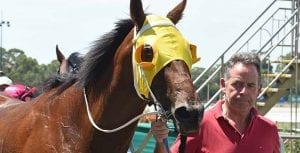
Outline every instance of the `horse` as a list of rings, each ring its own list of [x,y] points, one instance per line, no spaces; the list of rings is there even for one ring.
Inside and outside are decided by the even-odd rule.
[[[176,120],[179,131],[182,135],[187,135],[198,131],[199,123],[202,118],[204,109],[193,87],[190,73],[191,65],[197,61],[194,48],[182,35],[174,25],[181,19],[187,0],[182,1],[170,11],[166,17],[145,14],[143,8],[141,0],[130,0],[130,19],[121,20],[117,22],[114,29],[97,40],[85,56],[78,73],[64,78],[60,86],[49,88],[29,103],[15,103],[13,99],[5,97],[5,103],[0,105],[0,152],[20,153],[29,153],[41,152],[45,153],[60,152],[97,152],[126,153],[128,149],[138,121],[134,119],[140,115],[147,104],[153,103],[160,108],[159,115],[163,117],[168,117],[170,113]]]

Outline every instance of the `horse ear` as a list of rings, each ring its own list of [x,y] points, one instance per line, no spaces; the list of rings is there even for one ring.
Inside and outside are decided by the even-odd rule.
[[[130,14],[131,18],[137,27],[137,29],[140,29],[143,25],[144,21],[146,17],[144,12],[141,0],[131,0],[130,3]]]
[[[64,59],[65,61],[65,57],[59,49],[57,44],[56,47],[56,51],[57,59],[61,64]]]
[[[167,17],[175,24],[177,24],[180,19],[182,18],[183,12],[185,8],[186,4],[186,0],[184,0],[180,3],[167,14]]]

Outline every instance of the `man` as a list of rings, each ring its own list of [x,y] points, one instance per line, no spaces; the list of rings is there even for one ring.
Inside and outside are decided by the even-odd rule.
[[[255,53],[247,52],[235,54],[226,65],[224,78],[219,79],[224,98],[220,100],[211,108],[204,113],[204,117],[200,125],[199,132],[187,137],[185,153],[204,153],[208,152],[213,153],[279,153],[280,151],[279,137],[277,128],[275,124],[266,118],[258,114],[257,110],[255,108],[256,99],[261,90],[260,73],[260,62],[259,58]],[[167,152],[162,140],[167,137],[167,130],[162,122],[152,122],[152,133],[157,141],[156,152]],[[180,134],[171,148],[172,153],[177,153],[180,143]]]

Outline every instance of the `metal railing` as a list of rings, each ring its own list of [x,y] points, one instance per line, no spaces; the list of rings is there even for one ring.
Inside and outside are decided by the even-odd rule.
[[[273,53],[276,48],[283,47],[290,47],[292,52],[294,49],[294,40],[291,41],[291,45],[284,44],[284,40],[288,40],[288,36],[295,37],[294,31],[296,31],[299,27],[298,22],[295,22],[297,16],[298,17],[299,12],[299,8],[287,8],[281,7],[275,10],[250,36],[237,50],[233,50],[240,42],[247,32],[251,33],[250,32],[254,26],[262,17],[265,13],[271,9],[278,0],[274,0],[246,29],[242,33],[213,63],[202,72],[199,76],[194,79],[193,83],[194,85],[201,84],[195,91],[199,94],[211,82],[214,77],[221,76],[223,75],[223,67],[227,60],[224,56],[228,56],[228,57],[234,53],[239,52],[244,48],[249,46],[249,43],[253,40],[255,40],[255,38],[262,30],[266,29],[265,26],[271,22],[273,22],[274,16],[278,15],[282,11],[289,11],[291,12],[288,18],[285,17],[284,22],[280,27],[273,32],[268,34],[272,34],[268,40],[262,44],[264,45],[257,50],[256,49],[256,53],[264,55],[260,57],[262,62],[264,60],[268,57]],[[212,103],[216,101],[216,98],[221,96],[221,90],[216,91],[211,98],[207,98],[208,100],[205,106],[208,107]],[[280,38],[275,45],[274,42],[274,38]],[[276,82],[273,79],[271,82],[272,83]],[[288,31],[285,29],[290,26]],[[285,35],[281,36],[283,32]],[[210,71],[214,68],[214,71]],[[205,76],[209,76],[206,79]],[[205,80],[202,83],[201,80]],[[267,46],[272,46],[268,48]],[[218,67],[215,66],[218,65]],[[272,85],[267,85],[270,86]]]

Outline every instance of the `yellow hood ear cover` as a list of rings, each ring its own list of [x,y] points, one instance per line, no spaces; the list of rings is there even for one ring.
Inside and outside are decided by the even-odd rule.
[[[154,15],[148,15],[145,20],[143,26],[135,36],[134,35],[133,46],[132,61],[133,65],[134,85],[139,96],[143,99],[149,99],[149,89],[151,85],[153,79],[156,74],[164,67],[170,62],[174,60],[181,60],[185,62],[191,71],[191,66],[195,63],[201,59],[196,56],[196,46],[189,43],[182,35],[177,29],[170,19]],[[146,44],[152,46],[154,54],[152,62],[142,62],[139,58],[141,53],[137,49]]]

